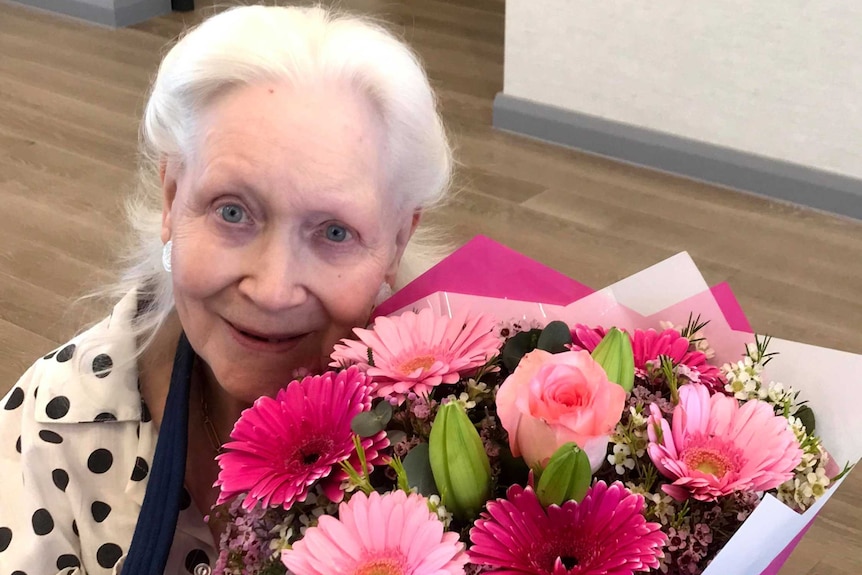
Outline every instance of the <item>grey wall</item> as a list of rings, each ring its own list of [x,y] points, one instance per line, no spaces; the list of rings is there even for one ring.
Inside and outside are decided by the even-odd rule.
[[[862,214],[862,99],[862,34],[862,3],[800,0],[751,0],[633,2],[620,0],[506,0],[506,19],[504,88],[496,108],[499,127],[522,132],[526,122],[529,135],[559,142],[536,124],[568,116],[574,124],[609,127],[616,133],[633,127],[632,139],[641,141],[653,134],[673,136],[675,144],[699,146],[698,155],[735,151],[774,171],[790,166],[810,171],[811,179],[839,182],[852,201],[855,196]],[[592,138],[581,136],[562,143],[613,156],[606,150],[591,150]],[[531,122],[529,114],[541,109],[541,122]],[[829,188],[815,188],[808,195],[830,194]],[[506,123],[512,112],[521,124]],[[820,197],[820,208],[829,204]],[[798,203],[804,194],[791,198]]]

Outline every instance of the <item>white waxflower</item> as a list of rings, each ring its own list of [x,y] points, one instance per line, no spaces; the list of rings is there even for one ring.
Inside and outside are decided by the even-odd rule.
[[[819,498],[824,494],[831,480],[826,475],[825,468],[821,466],[814,472],[807,474],[806,481],[809,486],[814,498]]]
[[[652,506],[654,514],[659,520],[663,524],[670,520],[675,515],[676,511],[674,505],[674,500],[669,496],[665,494],[653,493],[646,493],[644,497],[648,505]]]
[[[634,427],[642,427],[646,426],[647,422],[647,418],[637,411],[637,409],[633,406],[629,406],[630,417],[630,421]]]
[[[765,398],[766,394],[761,388],[761,377],[762,365],[753,361],[751,357],[746,356],[738,362],[721,366],[727,381],[725,388],[728,392],[733,394],[737,399],[746,400],[757,398]]]
[[[626,469],[630,470],[634,468],[636,462],[630,457],[631,453],[631,449],[628,445],[622,444],[614,444],[613,453],[607,457],[608,462],[615,466],[616,473],[622,475],[624,474]]]
[[[678,376],[683,377],[693,383],[700,383],[700,373],[695,369],[690,368],[682,363],[675,367],[675,371]]]
[[[626,443],[626,437],[627,429],[622,423],[618,423],[615,427],[610,439],[613,443],[617,444]]]
[[[768,396],[771,402],[776,403],[781,403],[787,394],[782,383],[773,381],[768,384],[767,388]]]
[[[449,402],[455,402],[461,404],[466,410],[470,410],[476,406],[476,402],[472,400],[467,392],[463,392],[457,397],[453,394],[449,395],[444,401],[444,403]]]
[[[796,393],[791,387],[785,388],[783,383],[771,381],[767,387],[767,396],[766,400],[784,410],[789,410],[793,405]]]
[[[437,515],[438,519],[443,523],[444,529],[448,529],[454,516],[441,504],[441,498],[437,495],[432,495],[427,498],[429,510]]]
[[[515,335],[520,330],[516,330],[514,324],[514,320],[510,320],[508,321],[502,321],[497,323],[492,331],[492,332],[501,342],[505,342],[509,338]]]
[[[707,359],[713,359],[715,356],[715,351],[710,345],[706,338],[703,338],[694,343],[695,350],[704,353]]]
[[[467,392],[471,398],[476,399],[485,396],[491,396],[492,391],[485,382],[478,382],[473,378],[467,379]]]

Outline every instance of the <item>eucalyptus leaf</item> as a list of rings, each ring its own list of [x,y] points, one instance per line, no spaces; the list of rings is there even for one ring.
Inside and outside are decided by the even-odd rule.
[[[566,345],[572,343],[571,331],[567,325],[561,321],[552,321],[543,329],[537,343],[537,348],[553,354],[559,353],[567,351]]]
[[[406,471],[409,485],[418,489],[419,493],[426,497],[439,494],[434,480],[430,462],[429,447],[428,443],[421,443],[412,449],[403,460],[403,466]]]
[[[504,365],[510,373],[516,368],[523,356],[537,348],[536,347],[542,331],[538,329],[534,329],[529,331],[519,333],[507,340],[502,349],[501,356]]]
[[[375,435],[385,429],[385,424],[381,422],[380,418],[372,412],[362,412],[353,417],[351,424],[351,428],[353,432],[361,437],[370,437]]]
[[[815,429],[816,423],[814,412],[807,404],[798,409],[795,415],[801,422],[804,426],[808,435],[813,435]]]
[[[390,445],[394,445],[406,439],[407,436],[405,432],[400,430],[387,430],[387,437],[389,441]]]
[[[384,428],[388,424],[392,417],[393,413],[392,405],[387,400],[381,400],[372,410],[372,411],[381,423]]]

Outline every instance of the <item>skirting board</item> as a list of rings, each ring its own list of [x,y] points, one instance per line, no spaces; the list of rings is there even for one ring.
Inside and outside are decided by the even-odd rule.
[[[114,28],[130,26],[160,15],[171,13],[171,0],[134,0],[123,5],[111,7],[93,4],[84,0],[12,0],[16,3],[68,16],[93,23]]]
[[[498,92],[494,102],[493,123],[495,128],[578,149],[587,152],[743,191],[751,192],[837,214],[862,220],[862,180],[701,142],[541,104]]]

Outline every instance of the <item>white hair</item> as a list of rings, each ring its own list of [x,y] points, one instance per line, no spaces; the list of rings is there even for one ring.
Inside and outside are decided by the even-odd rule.
[[[181,163],[191,155],[197,119],[213,99],[238,86],[279,80],[294,84],[318,80],[346,81],[372,100],[384,124],[387,183],[403,210],[425,210],[439,205],[449,193],[452,170],[452,154],[429,81],[416,55],[398,38],[378,24],[367,19],[322,8],[255,6],[236,7],[214,16],[187,32],[165,56],[153,83],[141,126],[139,179],[136,192],[128,204],[128,216],[134,234],[126,253],[126,272],[110,292],[116,297],[136,288],[145,304],[134,327],[143,350],[174,308],[170,275],[161,266],[161,235],[163,196],[159,173],[166,158]],[[430,234],[418,233],[408,245],[398,275],[396,289],[423,271],[443,252]]]

